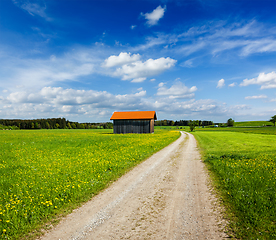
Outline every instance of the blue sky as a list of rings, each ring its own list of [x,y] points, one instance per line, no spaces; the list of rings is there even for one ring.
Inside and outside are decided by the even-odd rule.
[[[269,120],[276,112],[276,0],[230,0],[193,0],[170,1],[144,0],[91,0],[49,1],[1,0],[0,8],[0,118],[12,119],[17,118],[25,119],[63,117],[71,121],[86,122],[107,122],[114,111],[156,110],[158,119],[169,119],[173,120],[190,119],[212,120],[216,122],[226,122],[229,117],[236,121],[257,120]]]

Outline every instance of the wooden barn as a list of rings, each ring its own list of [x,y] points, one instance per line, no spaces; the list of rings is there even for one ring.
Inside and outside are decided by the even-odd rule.
[[[153,133],[154,131],[154,120],[158,120],[157,119],[155,111],[133,111],[131,112],[114,112],[110,120],[113,120],[113,132],[117,134],[126,133]]]

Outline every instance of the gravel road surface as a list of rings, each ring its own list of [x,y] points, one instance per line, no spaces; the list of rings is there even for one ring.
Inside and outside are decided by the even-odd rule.
[[[75,210],[50,231],[40,238],[44,240],[65,239],[142,239],[224,239],[228,237],[223,230],[225,224],[218,210],[218,205],[215,198],[208,187],[208,175],[201,160],[197,147],[196,141],[192,135],[187,133],[182,133],[180,138],[139,165],[115,182],[107,189],[79,208]]]

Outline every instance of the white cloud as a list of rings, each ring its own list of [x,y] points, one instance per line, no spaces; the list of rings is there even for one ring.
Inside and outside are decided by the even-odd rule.
[[[190,60],[186,60],[183,64],[180,64],[185,67],[192,68],[193,66],[193,60],[192,59],[188,59]]]
[[[111,56],[105,60],[103,66],[108,67],[120,66],[126,64],[134,62],[139,60],[140,59],[140,55],[138,54],[133,54],[132,57],[130,53],[122,52],[118,55],[119,56],[113,55]]]
[[[223,52],[228,51],[236,56],[246,57],[253,54],[258,53],[275,52],[276,48],[275,29],[267,27],[256,21],[251,21],[243,23],[233,23],[229,24],[225,21],[219,21],[217,22],[211,22],[205,25],[198,27],[192,27],[185,32],[177,34],[157,34],[157,37],[152,37],[148,38],[146,43],[135,48],[135,50],[145,50],[153,47],[162,45],[163,47],[169,48],[175,52],[187,56],[199,52],[210,54],[217,56]],[[189,68],[191,61],[186,62],[186,66]],[[206,54],[201,54],[201,56],[206,56]]]
[[[197,115],[200,120],[204,114],[205,117],[210,115],[212,118],[219,113],[220,114],[224,112],[224,107],[220,106],[214,100],[206,99],[202,100],[197,100],[193,99],[186,101],[179,101],[179,99],[171,98],[160,98],[160,99],[152,101],[143,101],[144,106],[148,109],[154,109],[160,113],[172,114],[177,115],[178,120],[180,115],[183,120],[183,118],[190,119],[194,116]]]
[[[2,75],[2,79],[1,84],[2,88],[9,89],[19,86],[27,88],[41,88],[44,86],[50,86],[58,82],[71,80],[72,81],[78,81],[84,77],[94,73],[103,74],[107,73],[103,69],[99,67],[101,62],[103,62],[102,56],[98,53],[96,49],[73,49],[72,51],[68,52],[63,55],[59,56],[52,55],[47,58],[38,58],[34,59],[30,58],[23,58],[17,55],[17,53],[12,51],[6,53],[5,61],[1,61],[0,70],[3,73],[8,72]]]
[[[158,22],[164,15],[166,8],[166,7],[165,5],[163,9],[161,6],[159,6],[150,13],[144,13],[146,14],[141,13],[142,17],[143,15],[147,21],[147,24],[150,26],[156,25]]]
[[[207,119],[214,120],[218,118],[227,119],[227,116],[235,116],[244,114],[247,109],[250,115],[249,108],[245,105],[227,106],[210,99],[202,99],[198,100],[192,99],[184,101],[180,98],[188,97],[192,97],[192,94],[196,91],[196,87],[187,88],[183,83],[176,83],[168,89],[165,83],[160,83],[156,96],[147,96],[147,92],[141,88],[137,89],[137,93],[127,94],[113,94],[106,91],[84,90],[67,89],[59,87],[45,87],[36,92],[29,89],[28,91],[18,91],[10,93],[7,97],[0,96],[0,110],[2,118],[22,118],[26,119],[39,118],[64,117],[70,120],[81,122],[95,122],[108,121],[113,112],[124,110],[128,111],[139,110],[147,110],[151,109],[157,111],[158,115],[168,119],[169,116],[175,116],[171,119]]]
[[[259,85],[261,85],[261,88],[259,89],[267,89],[276,88],[276,72],[273,71],[273,72],[265,74],[266,73],[260,73],[258,77],[256,78],[248,79],[244,79],[240,86],[246,86],[254,84]]]
[[[196,86],[194,86],[190,88],[186,87],[182,82],[178,82],[173,85],[169,88],[166,87],[164,83],[160,82],[158,86],[159,86],[156,96],[170,96],[168,97],[172,99],[177,98],[190,98],[194,97],[195,94],[193,93],[197,90]]]
[[[246,41],[244,42],[244,46],[241,53],[242,56],[247,56],[253,53],[257,53],[270,52],[276,51],[276,43],[275,39],[269,38],[265,38],[267,39],[256,40]]]
[[[145,81],[147,79],[144,77],[139,77],[141,78],[136,78],[131,81],[132,82],[137,83]]]
[[[152,76],[157,75],[174,66],[176,62],[177,61],[168,57],[166,58],[161,57],[163,58],[155,59],[149,59],[144,62],[140,61],[132,62],[133,63],[123,65],[121,68],[117,68],[115,72],[114,71],[114,76],[117,76],[122,77],[122,80],[128,80],[133,79],[134,82],[140,81],[139,82],[143,81],[148,77]]]
[[[36,15],[41,17],[49,21],[52,19],[48,17],[45,12],[46,8],[46,6],[44,2],[42,7],[38,2],[36,3],[31,3],[28,1],[17,0],[13,0],[13,2],[16,6],[21,8],[28,12],[30,15],[34,16]]]
[[[146,43],[144,44],[142,44],[132,48],[133,51],[137,51],[142,50],[144,51],[148,49],[152,48],[156,46],[159,46],[163,44],[167,44],[174,41],[175,40],[170,39],[171,37],[171,35],[158,34],[158,37],[147,37],[146,39]]]
[[[136,25],[132,25],[130,28],[133,30],[135,27],[136,29]]]
[[[219,80],[217,84],[217,88],[221,88],[225,86],[225,81],[226,80],[223,79]]]
[[[138,92],[134,94],[114,95],[105,91],[84,90],[66,89],[59,87],[45,87],[36,93],[28,91],[14,92],[10,94],[3,100],[10,104],[24,104],[28,103],[37,104],[49,104],[54,107],[61,106],[75,106],[92,105],[97,108],[111,107],[123,104],[137,104],[140,102],[140,98],[146,95],[146,91],[142,89]]]
[[[230,87],[235,87],[236,86],[236,82],[234,82],[228,85]]]
[[[259,95],[255,96],[249,96],[245,97],[246,100],[257,99],[265,99],[268,97],[265,95]]]

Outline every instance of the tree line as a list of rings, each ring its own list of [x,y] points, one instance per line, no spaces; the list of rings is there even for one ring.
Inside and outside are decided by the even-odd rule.
[[[33,119],[29,120],[15,119],[0,119],[0,129],[59,129],[97,129],[101,128],[106,129],[113,129],[113,122],[95,123],[81,123],[69,121],[64,118],[48,118],[46,119]],[[224,127],[228,126],[229,127],[234,126],[234,121],[231,117],[225,124],[221,123],[214,123],[213,121],[199,120],[181,120],[177,121],[169,120],[156,120],[154,124],[156,126],[194,126],[192,127],[199,126],[217,126]],[[276,115],[273,115],[269,121],[275,125],[276,119]]]
[[[156,120],[155,122],[155,126],[190,126],[192,122],[195,126],[207,126],[214,125],[213,121],[199,120],[181,120],[177,121],[169,120]]]
[[[0,125],[4,126],[5,127],[9,127],[12,129],[98,129],[96,128],[112,129],[114,125],[110,122],[102,123],[81,123],[69,121],[64,118],[48,118],[46,119],[33,119],[29,120],[13,119],[0,119]]]

